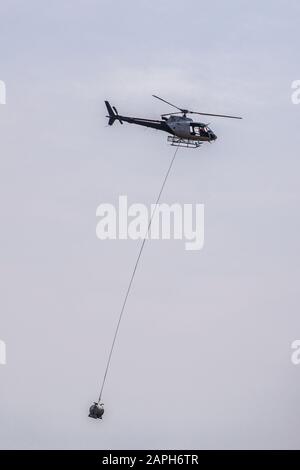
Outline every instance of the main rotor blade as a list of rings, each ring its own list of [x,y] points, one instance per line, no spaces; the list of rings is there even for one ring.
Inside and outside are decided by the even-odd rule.
[[[244,118],[230,115],[226,115],[214,114],[208,113],[196,112],[190,111],[187,113],[191,114],[195,114],[209,116],[220,117],[229,118],[238,119],[242,119]]]
[[[163,99],[156,95],[151,95],[154,97],[164,102],[177,109],[180,111],[182,111],[182,109],[171,103]]]
[[[179,112],[181,112],[185,114],[195,114],[208,116],[219,117],[237,119],[242,119],[242,117],[234,116],[230,115],[226,115],[207,113],[190,111],[186,109],[180,108],[179,107],[175,105],[156,95],[151,95],[154,97],[179,110]],[[162,116],[165,116],[173,114],[178,114],[176,113],[164,113],[166,114],[162,114]]]

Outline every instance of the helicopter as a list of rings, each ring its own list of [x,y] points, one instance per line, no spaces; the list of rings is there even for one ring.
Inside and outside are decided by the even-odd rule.
[[[171,145],[192,148],[197,148],[205,142],[214,142],[217,138],[214,132],[210,129],[209,125],[201,122],[195,122],[186,115],[193,114],[208,116],[236,119],[242,119],[242,117],[227,115],[215,114],[192,111],[184,108],[181,108],[156,95],[151,95],[155,98],[177,109],[179,111],[162,114],[161,116],[161,120],[155,120],[119,115],[115,106],[111,106],[109,102],[105,100],[105,104],[108,112],[107,118],[109,119],[108,123],[111,127],[117,119],[122,124],[126,122],[160,130],[169,133],[168,141]]]

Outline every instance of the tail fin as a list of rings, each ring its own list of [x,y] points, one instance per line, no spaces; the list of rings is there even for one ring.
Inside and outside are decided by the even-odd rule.
[[[120,117],[116,108],[114,107],[116,106],[111,107],[110,103],[107,101],[105,101],[106,106],[109,114],[109,120],[108,124],[111,125],[113,124],[116,119],[121,123],[119,124],[123,124],[123,122]]]
[[[110,126],[113,125],[113,124],[116,119],[116,115],[113,110],[109,102],[107,101],[105,101],[105,105],[106,105],[109,116],[106,116],[110,118],[109,119],[108,123]]]

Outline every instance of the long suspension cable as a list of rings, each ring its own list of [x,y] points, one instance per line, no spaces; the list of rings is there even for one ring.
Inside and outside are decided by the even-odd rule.
[[[98,401],[98,405],[101,401],[102,395],[108,372],[117,337],[122,318],[125,308],[135,275],[145,244],[147,238],[151,227],[152,221],[154,216],[162,194],[169,175],[175,159],[179,146],[178,144],[175,151],[171,161],[164,179],[153,210],[148,226],[147,231],[141,245],[138,255],[131,277],[122,306],[117,325],[114,335],[109,354],[105,371]]]

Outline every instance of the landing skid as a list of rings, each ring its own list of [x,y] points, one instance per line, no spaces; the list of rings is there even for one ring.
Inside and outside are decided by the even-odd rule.
[[[168,136],[167,141],[169,142],[171,146],[175,146],[189,148],[197,148],[201,146],[203,142],[193,140],[189,139],[182,139],[178,137],[174,136]]]

